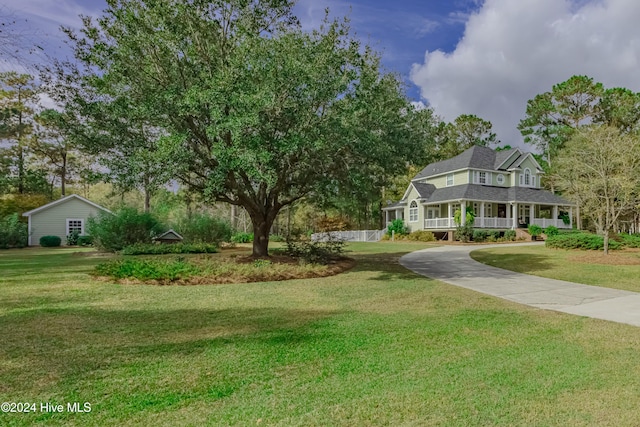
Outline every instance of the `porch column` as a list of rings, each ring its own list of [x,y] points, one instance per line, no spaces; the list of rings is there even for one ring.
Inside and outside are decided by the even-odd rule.
[[[573,209],[574,208],[570,207],[569,212],[570,223],[569,224],[569,228],[573,229]]]
[[[463,226],[466,224],[466,201],[461,201],[460,207],[461,213],[460,221],[460,225]]]
[[[535,205],[531,204],[530,207],[530,223],[534,223],[535,215]]]
[[[450,201],[448,204],[448,227],[451,228],[452,226],[451,222],[452,218],[452,205]]]
[[[515,202],[512,206],[512,229],[517,229],[518,223],[518,204],[516,203]]]

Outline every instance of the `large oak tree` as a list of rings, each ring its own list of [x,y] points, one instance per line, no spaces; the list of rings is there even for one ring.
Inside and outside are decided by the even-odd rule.
[[[291,12],[292,2],[285,0],[164,1],[113,0],[97,22],[86,19],[80,36],[69,31],[82,72],[81,80],[68,79],[81,96],[67,99],[67,106],[81,116],[79,123],[100,130],[104,115],[112,117],[117,102],[129,105],[129,111],[148,126],[158,130],[156,160],[166,165],[177,179],[212,202],[220,201],[244,207],[251,217],[254,233],[253,256],[267,256],[269,230],[280,209],[302,198],[334,193],[345,185],[357,191],[368,191],[376,178],[404,168],[408,160],[419,151],[419,142],[407,124],[412,113],[396,75],[382,73],[378,55],[351,36],[346,22],[327,22],[319,31],[303,32]],[[100,144],[100,138],[85,138],[84,145]],[[123,138],[121,144],[135,143],[133,139]],[[120,109],[124,121],[128,109]]]

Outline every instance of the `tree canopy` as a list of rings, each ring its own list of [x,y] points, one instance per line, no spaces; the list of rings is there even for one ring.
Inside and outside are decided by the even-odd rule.
[[[593,221],[598,232],[605,237],[605,254],[608,250],[608,235],[621,215],[637,207],[640,200],[640,140],[637,135],[622,133],[617,127],[592,125],[576,131],[559,154],[553,168],[556,183],[566,196],[583,207],[585,215]]]
[[[120,138],[105,128],[104,118],[126,121],[132,118],[156,132],[154,160],[166,165],[175,178],[210,201],[220,201],[244,207],[250,215],[254,230],[253,256],[267,256],[269,229],[280,209],[306,196],[318,197],[348,188],[360,193],[380,184],[393,171],[403,167],[420,149],[420,142],[411,131],[412,112],[397,76],[381,71],[379,55],[350,36],[348,22],[327,21],[319,31],[302,32],[287,0],[166,1],[113,0],[97,23],[86,18],[81,35],[68,31],[75,48],[76,59],[82,66],[78,79],[68,74],[60,81],[77,91],[66,99],[68,107],[91,132],[85,132],[84,146],[95,149],[104,143],[104,135],[114,138],[113,145],[124,152],[141,146],[140,138]]]

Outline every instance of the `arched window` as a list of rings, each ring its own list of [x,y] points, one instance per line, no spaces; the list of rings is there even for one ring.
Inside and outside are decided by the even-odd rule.
[[[409,216],[409,221],[412,222],[417,222],[418,220],[418,206],[416,200],[412,201],[410,205]]]
[[[531,172],[529,168],[526,168],[524,172],[524,185],[526,186],[530,186],[531,184]]]

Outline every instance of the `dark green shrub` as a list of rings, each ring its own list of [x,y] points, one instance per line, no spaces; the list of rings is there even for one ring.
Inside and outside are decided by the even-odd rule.
[[[301,240],[288,240],[285,253],[292,257],[297,258],[306,263],[315,264],[328,264],[332,261],[338,259],[343,255],[345,248],[345,241],[336,237],[328,232],[324,239],[315,241]]]
[[[506,230],[504,233],[503,239],[506,241],[515,241],[516,239],[516,231],[514,230]]]
[[[548,226],[548,227],[544,229],[544,233],[548,236],[546,237],[554,236],[559,234],[559,230],[557,227],[553,226]]]
[[[40,245],[43,247],[57,247],[61,245],[61,243],[62,239],[58,236],[54,236],[48,235],[46,236],[42,236],[39,240]]]
[[[487,240],[489,236],[489,232],[487,230],[479,229],[474,229],[473,234],[473,241],[478,242],[483,242]]]
[[[203,213],[196,213],[189,217],[182,218],[173,228],[184,238],[185,243],[210,243],[218,245],[223,242],[229,242],[232,235],[232,230],[229,222]]]
[[[132,278],[142,280],[167,280],[171,281],[192,276],[202,272],[198,267],[181,259],[172,260],[156,259],[126,259],[124,260],[117,260],[97,265],[95,270],[98,275],[109,276],[117,279]]]
[[[253,242],[254,238],[254,237],[253,233],[239,232],[238,232],[231,237],[231,241],[235,243],[248,243]]]
[[[604,240],[602,236],[594,234],[582,232],[583,233],[559,234],[548,238],[545,245],[552,248],[565,249],[599,250],[604,249]],[[621,243],[614,240],[609,240],[609,249],[618,249],[623,246]]]
[[[215,244],[207,243],[186,243],[164,244],[151,244],[139,243],[125,247],[122,251],[122,254],[127,255],[167,254],[185,254],[208,253],[214,253],[218,252],[218,248]]]
[[[89,218],[89,235],[93,238],[93,243],[98,249],[113,252],[121,250],[125,247],[138,243],[152,243],[152,239],[162,231],[162,227],[156,219],[149,213],[140,213],[136,210],[131,208],[123,208],[113,214],[101,212],[97,218]]]
[[[79,237],[78,235],[77,244],[80,246],[88,246],[92,245],[93,240],[91,236],[87,235],[80,235]]]
[[[406,236],[408,240],[414,241],[427,242],[431,242],[436,240],[436,239],[434,235],[431,231],[422,230],[418,230],[420,231],[416,231],[412,232]]]
[[[14,213],[3,218],[0,222],[0,248],[4,249],[11,248],[22,248],[28,245],[28,233],[27,224],[20,222],[18,214]]]
[[[534,224],[530,224],[528,227],[528,231],[531,236],[534,237],[540,236],[542,234],[543,230],[541,226]]]
[[[466,223],[464,226],[460,225],[456,227],[454,234],[454,238],[463,242],[468,242],[472,239],[473,235],[473,231],[474,231],[472,223]]]
[[[502,232],[498,230],[490,230],[489,232],[488,230],[487,241],[491,242],[495,242],[499,240],[501,238],[502,234]]]
[[[74,246],[78,244],[79,232],[77,231],[75,231],[70,234],[66,236],[66,244],[69,246]]]
[[[640,234],[622,234],[621,233],[620,238],[622,242],[625,247],[636,248],[640,248]]]
[[[399,235],[403,235],[408,234],[408,229],[405,225],[403,220],[401,219],[395,219],[388,225],[387,230],[387,234],[391,236],[392,234]]]

